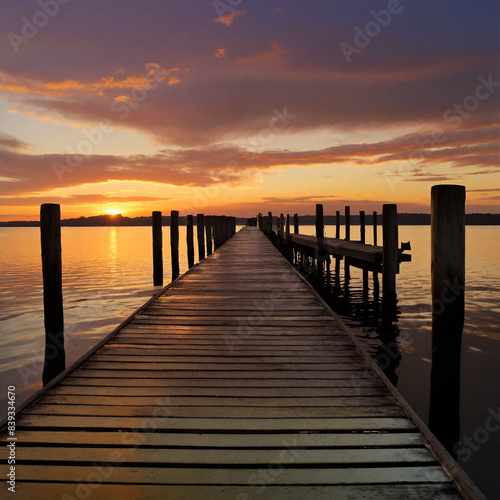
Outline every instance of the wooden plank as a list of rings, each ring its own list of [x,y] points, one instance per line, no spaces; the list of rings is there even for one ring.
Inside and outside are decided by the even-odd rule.
[[[286,432],[355,431],[388,431],[399,430],[406,431],[415,429],[414,424],[405,416],[398,417],[330,418],[296,418],[292,417],[268,418],[196,418],[162,417],[161,412],[157,412],[150,422],[143,417],[131,416],[117,417],[95,416],[91,417],[87,416],[32,415],[28,414],[22,415],[17,422],[17,430],[36,428],[81,429],[85,431],[91,429],[114,430],[122,429],[127,430],[142,429],[160,431],[186,430],[215,432],[242,431],[246,432],[253,431],[267,432],[272,431]]]
[[[169,396],[169,405],[177,407],[185,406],[236,407],[328,407],[334,409],[338,407],[372,406],[390,406],[392,402],[391,398],[382,395],[375,393],[364,396],[355,395],[330,397],[320,396],[314,398],[301,396],[289,397],[284,396],[264,397],[253,396],[237,397],[225,395]],[[127,396],[126,399],[122,396],[79,395],[51,394],[45,396],[40,402],[40,406],[52,404],[56,405],[93,406],[124,406],[130,408],[134,406],[145,407],[158,405],[158,396]]]
[[[115,387],[132,387],[136,388],[155,387],[169,388],[196,387],[227,388],[231,387],[264,388],[299,388],[304,387],[310,390],[318,388],[350,387],[355,392],[357,387],[380,387],[380,382],[370,377],[362,378],[363,372],[347,372],[346,378],[328,379],[300,379],[292,378],[278,379],[274,378],[262,379],[242,379],[226,378],[214,379],[192,378],[156,378],[152,379],[142,378],[96,378],[86,377],[84,373],[83,377],[68,377],[59,387],[70,386]]]
[[[296,468],[280,467],[281,473],[273,484],[303,485],[364,484],[440,483],[449,483],[448,478],[439,466],[410,466],[406,467],[397,467],[337,468],[325,467],[320,469],[310,468]],[[133,467],[121,466],[112,468],[111,473],[108,480],[117,483],[155,484],[205,484],[222,485],[247,484],[252,477],[258,478],[259,467],[237,468],[221,468],[211,467],[203,468],[173,467]],[[17,481],[70,481],[76,477],[85,477],[91,472],[96,470],[92,467],[59,465],[55,466],[37,465],[24,465],[18,469]],[[112,458],[121,463],[121,452],[116,450]]]
[[[360,396],[378,396],[385,393],[381,386],[376,387],[358,387],[355,392],[350,384],[346,384],[346,387],[332,388],[312,388],[308,387],[300,388],[259,388],[237,387],[232,388],[210,387],[175,387],[167,389],[163,387],[142,387],[139,392],[136,387],[110,387],[60,386],[53,390],[51,395],[67,395],[106,396],[125,397],[129,396],[136,397],[138,392],[143,396],[202,396],[233,397],[254,397],[281,398],[302,397],[317,398],[326,397],[349,396],[353,394]]]
[[[240,465],[267,465],[271,463],[279,463],[284,450],[290,450],[285,454],[294,455],[295,462],[305,466],[315,464],[344,466],[348,465],[357,466],[388,464],[413,465],[421,463],[435,465],[435,460],[426,448],[417,448],[411,447],[391,449],[297,449],[292,438],[286,445],[283,441],[277,449],[256,450],[252,449],[194,449],[124,448],[120,450],[122,466],[140,463],[167,467],[169,465],[183,465],[187,466],[204,465],[209,467],[218,464],[229,464],[233,467]],[[103,463],[110,462],[109,456],[117,449],[113,447],[98,447],[88,448],[82,446],[75,449],[64,447],[32,447],[22,445],[22,457],[19,461],[20,467],[23,462],[40,462],[49,465],[53,463],[69,465],[73,462],[90,465],[94,462]]]
[[[101,484],[85,484],[80,486],[74,483],[49,483],[45,486],[41,483],[18,483],[15,490],[21,498],[53,499],[61,497],[69,492],[74,493],[75,499],[78,492],[91,495],[92,500],[102,500],[134,498],[141,498],[149,500],[163,500],[167,498],[178,500],[211,499],[224,500],[248,500],[252,498],[258,498],[262,500],[328,500],[399,500],[403,498],[416,499],[451,500],[461,498],[450,484],[445,483],[433,484],[360,485],[324,486],[305,486],[301,485],[285,486],[276,486],[271,475],[265,471],[265,478],[269,478],[267,482],[263,480],[256,487],[245,484],[235,486],[225,485],[157,485],[143,484],[139,485]]]
[[[86,445],[103,447],[115,446],[168,447],[172,448],[187,447],[195,449],[202,448],[214,449],[221,448],[257,449],[278,448],[283,447],[284,442],[293,443],[294,447],[301,448],[333,448],[342,449],[346,448],[387,447],[416,447],[423,446],[423,440],[418,432],[389,432],[385,431],[369,433],[363,432],[335,433],[280,433],[274,434],[253,432],[249,434],[233,433],[206,433],[130,432],[121,433],[117,432],[84,432],[67,430],[61,431],[40,431],[26,430],[18,432],[18,440],[23,443],[23,447],[32,443]]]
[[[265,366],[268,363],[298,363],[317,364],[354,362],[359,359],[355,356],[336,356],[305,356],[301,355],[289,356],[260,356],[250,353],[246,356],[238,356],[225,354],[227,356],[201,356],[197,355],[177,356],[172,356],[164,354],[151,355],[141,354],[106,354],[96,354],[93,358],[94,361],[110,362],[145,363],[163,362],[184,363],[188,362],[215,363],[225,364],[229,363],[250,364],[257,364]]]

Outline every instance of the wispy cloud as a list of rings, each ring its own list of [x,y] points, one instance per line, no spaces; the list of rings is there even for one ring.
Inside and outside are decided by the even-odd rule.
[[[240,17],[248,13],[246,12],[248,11],[237,10],[233,10],[232,12],[223,16],[214,19],[214,22],[223,24],[227,26],[230,26],[234,21],[237,17]]]

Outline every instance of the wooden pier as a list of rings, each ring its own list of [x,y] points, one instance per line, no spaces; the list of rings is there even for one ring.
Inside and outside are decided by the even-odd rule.
[[[333,313],[257,228],[246,228],[148,302],[80,362],[54,379],[45,389],[43,394],[17,418],[16,498],[60,499],[219,499],[246,500],[254,498],[273,500],[485,498],[422,424]],[[4,429],[3,442],[9,439]]]

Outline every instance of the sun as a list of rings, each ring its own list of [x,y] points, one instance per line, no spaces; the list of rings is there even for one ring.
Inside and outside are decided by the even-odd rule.
[[[115,208],[110,208],[112,209],[108,209],[104,212],[109,215],[117,215],[121,213],[121,211],[120,210]]]

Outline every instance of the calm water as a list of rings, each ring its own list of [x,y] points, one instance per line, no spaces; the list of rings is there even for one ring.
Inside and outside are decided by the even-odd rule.
[[[65,311],[67,365],[71,364],[141,305],[159,288],[152,287],[152,262],[151,231],[149,227],[62,228],[63,262],[63,288]],[[458,461],[489,498],[500,498],[500,432],[481,432],[491,412],[500,413],[500,272],[496,259],[500,245],[500,227],[468,226],[466,246],[466,316],[462,351],[461,422],[462,440],[469,436],[469,447],[463,441]],[[400,241],[412,241],[412,263],[402,263],[398,283],[398,312],[391,322],[382,324],[380,317],[380,302],[375,292],[370,272],[368,290],[363,289],[362,271],[351,267],[349,286],[345,288],[343,267],[338,280],[333,275],[316,283],[322,294],[345,319],[375,358],[380,352],[380,338],[397,339],[401,356],[394,359],[392,378],[401,392],[423,420],[427,422],[431,363],[430,227],[424,226],[400,226]],[[0,371],[2,392],[9,385],[15,385],[19,403],[41,387],[44,341],[39,228],[0,228]],[[164,257],[165,285],[170,278],[169,229],[164,227]],[[185,251],[185,227],[180,227],[180,255],[181,273],[188,269]],[[5,414],[5,394],[0,394],[0,416]],[[314,226],[301,226],[301,233],[314,234]],[[334,228],[326,227],[326,236],[333,236]],[[357,226],[350,229],[354,240],[357,236]],[[367,230],[367,242],[371,243],[371,235]]]

